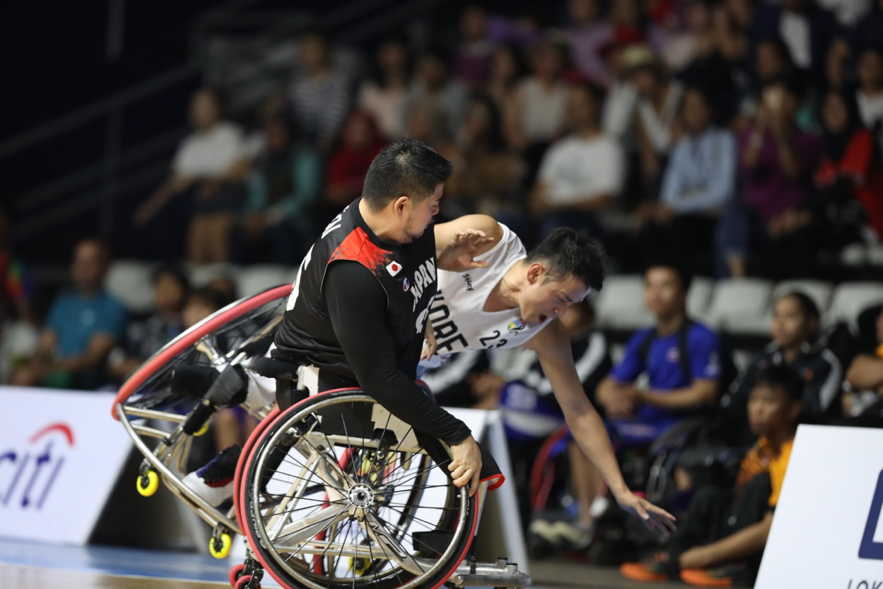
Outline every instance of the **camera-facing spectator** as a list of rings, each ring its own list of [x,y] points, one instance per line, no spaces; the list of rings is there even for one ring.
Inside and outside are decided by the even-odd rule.
[[[123,346],[115,348],[108,359],[108,374],[112,380],[120,382],[124,379],[166,344],[183,332],[184,326],[182,312],[189,293],[189,281],[182,269],[174,265],[164,265],[156,270],[153,277],[154,291],[154,313],[144,321],[132,323],[128,327]]]
[[[842,90],[829,90],[824,97],[822,115],[824,126],[822,159],[814,175],[818,198],[819,231],[831,247],[838,250],[849,243],[866,241],[868,229],[879,239],[883,239],[883,164],[879,155],[880,151],[874,137],[862,124],[854,93]]]
[[[856,96],[862,121],[866,127],[872,131],[881,146],[883,146],[883,48],[867,48],[860,54],[857,71],[859,82],[859,89]]]
[[[460,27],[460,42],[455,59],[453,69],[455,77],[464,83],[474,91],[483,91],[489,79],[490,64],[494,50],[494,46],[487,36],[487,16],[484,8],[474,4],[466,7],[461,14]]]
[[[686,90],[682,111],[682,122],[685,133],[676,143],[663,178],[659,203],[648,203],[641,209],[638,219],[643,225],[641,240],[648,259],[663,252],[667,259],[675,259],[694,267],[698,252],[712,251],[717,221],[726,203],[734,196],[736,188],[736,142],[731,132],[715,125],[712,101],[704,91],[697,87]]]
[[[544,156],[538,176],[538,181],[532,192],[530,206],[531,214],[541,224],[540,233],[543,238],[559,226],[591,229],[595,235],[603,233],[597,216],[620,195],[625,175],[625,163],[622,151],[616,141],[606,135],[600,125],[601,93],[588,83],[573,86],[569,92],[568,113],[573,133],[553,144]]]
[[[386,140],[396,140],[405,134],[405,122],[402,113],[405,107],[407,91],[411,81],[411,58],[410,51],[404,39],[396,37],[390,37],[383,40],[377,50],[373,75],[361,84],[358,94],[358,107],[373,115]]]
[[[50,309],[38,348],[26,366],[13,374],[11,384],[21,386],[40,386],[93,390],[102,384],[105,362],[114,345],[123,337],[126,324],[126,312],[122,305],[104,289],[104,281],[110,262],[110,254],[106,245],[98,240],[88,239],[80,242],[75,248],[71,271],[74,290],[57,296]]]
[[[326,203],[333,210],[335,215],[362,193],[362,187],[370,164],[385,144],[373,117],[368,112],[356,110],[350,113],[344,125],[339,147],[332,153],[328,166],[326,189]]]
[[[135,213],[135,224],[144,225],[152,220],[177,196],[192,196],[191,204],[178,202],[168,214],[156,219],[153,239],[161,243],[168,239],[175,241],[178,222],[186,216],[182,209],[192,208],[192,214],[187,231],[187,258],[193,265],[227,261],[229,233],[245,195],[243,181],[248,168],[244,160],[243,137],[239,127],[222,120],[221,106],[216,93],[204,88],[194,95],[190,108],[190,119],[195,131],[183,140],[173,160],[171,175]],[[173,256],[179,252],[162,251],[163,254]]]
[[[292,120],[287,116],[277,116],[265,122],[264,133],[266,146],[262,154],[255,159],[247,180],[248,193],[244,209],[244,223],[234,229],[232,240],[233,260],[238,263],[271,262],[279,264],[293,264],[300,260],[306,246],[313,238],[315,209],[322,187],[322,165],[318,152],[302,141]]]
[[[784,78],[764,88],[760,106],[752,123],[738,134],[739,164],[742,181],[742,197],[732,199],[717,229],[718,276],[742,277],[747,275],[746,258],[751,249],[763,249],[770,273],[777,279],[811,276],[815,261],[816,244],[810,229],[812,215],[806,206],[812,172],[815,168],[821,149],[820,136],[799,129],[796,123],[796,115],[802,96],[802,86],[793,78]]]
[[[601,7],[598,0],[568,0],[568,10],[572,25],[567,32],[570,43],[572,61],[577,70],[594,83],[601,87],[608,88],[610,82],[606,65],[601,52],[614,38],[613,28],[601,18]]]
[[[418,60],[415,77],[406,97],[405,115],[409,114],[416,104],[430,104],[444,115],[448,137],[454,137],[459,130],[466,112],[468,101],[468,91],[465,85],[451,76],[449,58],[445,53],[437,49],[433,49],[422,54]]]
[[[297,41],[298,56],[298,71],[290,90],[290,94],[299,127],[303,132],[305,140],[324,154],[331,149],[350,106],[350,83],[346,76],[335,70],[331,62],[330,47],[327,37],[318,31],[312,31],[301,36]]]

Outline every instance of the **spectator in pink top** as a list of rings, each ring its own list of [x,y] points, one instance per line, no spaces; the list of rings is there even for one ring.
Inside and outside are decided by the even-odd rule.
[[[818,135],[802,130],[795,124],[795,115],[801,100],[802,88],[794,77],[786,77],[765,86],[755,118],[738,136],[739,169],[742,180],[742,196],[732,200],[719,225],[718,238],[719,259],[718,272],[723,276],[741,277],[746,275],[746,258],[751,248],[764,247],[765,259],[771,263],[772,278],[810,277],[815,260],[814,241],[809,231],[811,216],[805,206],[810,187],[810,179],[821,151],[821,140]]]
[[[602,87],[608,87],[610,82],[606,64],[601,54],[603,49],[609,45],[614,39],[613,28],[600,18],[600,8],[598,0],[569,0],[568,5],[569,14],[574,26],[567,32],[570,42],[572,60],[575,67],[585,76],[594,83]]]

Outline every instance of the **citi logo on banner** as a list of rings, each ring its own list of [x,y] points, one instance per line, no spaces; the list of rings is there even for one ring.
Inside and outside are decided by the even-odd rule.
[[[41,509],[49,496],[55,482],[64,463],[66,450],[74,447],[75,443],[73,432],[70,426],[58,421],[40,429],[29,438],[26,446],[22,448],[0,449],[0,508]]]

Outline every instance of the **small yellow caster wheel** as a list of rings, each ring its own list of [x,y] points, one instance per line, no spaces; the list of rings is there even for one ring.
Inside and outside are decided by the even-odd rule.
[[[230,535],[226,533],[222,533],[218,538],[211,538],[209,541],[209,549],[212,556],[218,559],[224,559],[229,555],[232,545],[232,540]]]
[[[145,475],[139,475],[136,484],[138,493],[145,497],[152,497],[156,492],[159,485],[159,478],[157,473],[152,470],[148,470]]]
[[[205,424],[197,431],[193,434],[194,437],[198,437],[203,435],[207,432],[209,428],[209,424],[208,419]]]

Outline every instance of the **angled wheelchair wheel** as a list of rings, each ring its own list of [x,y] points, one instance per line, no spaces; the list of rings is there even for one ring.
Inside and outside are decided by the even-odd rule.
[[[243,527],[256,556],[267,571],[283,586],[322,589],[351,589],[356,586],[383,589],[439,587],[451,576],[464,557],[474,535],[478,512],[475,498],[469,498],[465,489],[456,489],[446,471],[451,456],[449,448],[441,441],[417,433],[359,390],[340,390],[313,396],[279,414],[254,443],[245,463],[239,496]]]

